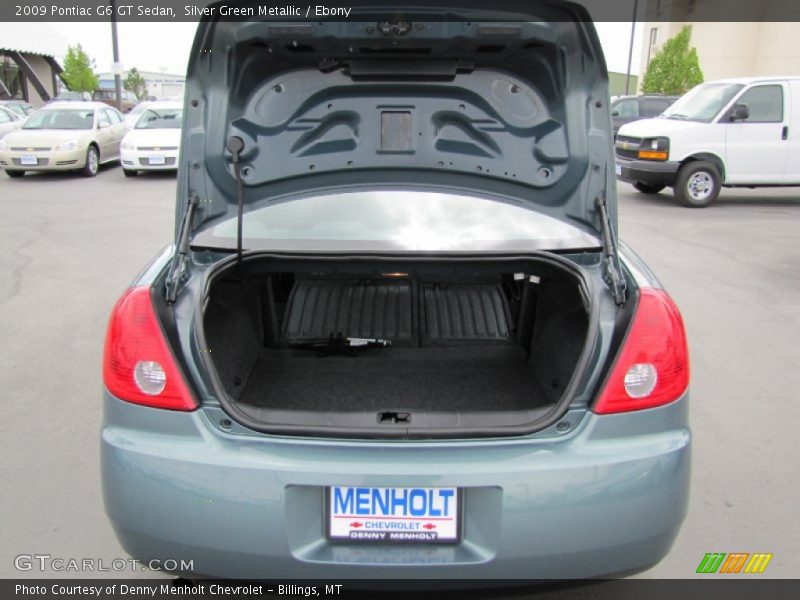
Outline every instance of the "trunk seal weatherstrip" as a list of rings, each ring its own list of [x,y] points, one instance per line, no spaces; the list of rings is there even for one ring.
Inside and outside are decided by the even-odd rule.
[[[589,332],[572,376],[562,396],[554,406],[539,418],[517,426],[490,426],[484,429],[451,427],[443,428],[389,428],[382,426],[347,428],[329,425],[291,425],[259,422],[239,409],[221,385],[209,353],[204,350],[207,346],[204,329],[202,325],[210,287],[214,280],[232,264],[237,264],[237,256],[233,255],[218,261],[204,273],[195,304],[192,328],[202,366],[223,411],[244,427],[261,433],[298,436],[373,439],[457,439],[524,436],[546,429],[556,423],[568,410],[579,382],[583,379],[598,338],[599,303],[593,300],[589,313]],[[332,262],[342,260],[372,262],[390,260],[465,262],[469,261],[492,262],[503,260],[511,262],[537,260],[571,271],[590,298],[594,298],[589,280],[578,265],[553,253],[535,252],[525,255],[462,255],[452,256],[408,253],[384,255],[324,255],[251,251],[244,254],[243,263],[261,259]]]

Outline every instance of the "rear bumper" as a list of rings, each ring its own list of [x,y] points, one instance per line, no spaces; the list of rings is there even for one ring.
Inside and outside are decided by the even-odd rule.
[[[688,500],[690,469],[690,434],[687,424],[687,397],[665,407],[630,414],[601,416],[586,412],[579,425],[560,438],[433,442],[337,441],[226,434],[213,423],[224,413],[200,410],[193,413],[162,411],[121,402],[106,393],[101,455],[105,508],[120,543],[135,559],[192,559],[194,573],[227,578],[338,578],[563,579],[591,577],[644,569],[658,562],[668,552],[684,518]],[[458,486],[464,489],[464,540],[456,546],[365,546],[328,542],[324,536],[323,489],[330,485],[409,486]]]
[[[639,160],[626,160],[616,157],[616,167],[617,179],[630,183],[640,182],[648,185],[657,186],[673,186],[675,182],[680,165],[678,162],[662,162]]]

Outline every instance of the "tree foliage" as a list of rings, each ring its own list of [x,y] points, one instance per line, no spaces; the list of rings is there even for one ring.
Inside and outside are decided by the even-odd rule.
[[[94,92],[97,88],[99,79],[94,70],[94,62],[79,45],[69,47],[65,57],[61,77],[71,91],[88,92]]]
[[[659,93],[671,95],[681,95],[693,87],[703,82],[703,75],[695,47],[690,47],[691,28],[685,25],[677,35],[666,41],[650,62],[644,77],[642,87],[642,93]]]
[[[132,67],[125,78],[123,84],[125,89],[134,93],[139,101],[144,99],[147,93],[147,87],[145,79],[135,67]]]

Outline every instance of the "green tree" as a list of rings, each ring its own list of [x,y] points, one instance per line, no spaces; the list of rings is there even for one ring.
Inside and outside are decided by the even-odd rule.
[[[685,25],[678,34],[664,43],[662,47],[652,59],[649,64],[643,80],[642,89],[643,93],[660,93],[672,95],[680,95],[695,86],[703,82],[703,74],[700,67],[696,49],[690,46],[691,28]]]
[[[94,73],[94,62],[79,45],[74,46],[70,46],[65,57],[61,77],[71,91],[89,92],[93,92],[97,89],[99,77]]]
[[[147,94],[147,87],[145,79],[135,67],[132,67],[128,72],[123,84],[125,89],[134,93],[138,100],[142,100]]]

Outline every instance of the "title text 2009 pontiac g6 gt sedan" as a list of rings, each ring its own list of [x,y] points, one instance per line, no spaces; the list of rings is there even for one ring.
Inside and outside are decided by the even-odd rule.
[[[116,304],[109,324],[104,361],[103,487],[107,514],[124,549],[138,559],[193,559],[193,574],[227,578],[556,579],[598,576],[647,569],[667,554],[686,514],[690,468],[690,433],[687,421],[689,362],[682,320],[674,302],[635,254],[618,241],[608,77],[595,30],[586,11],[568,2],[535,3],[523,23],[511,2],[498,0],[492,23],[435,3],[421,13],[392,6],[392,18],[364,7],[354,21],[293,24],[205,19],[200,24],[188,72],[178,179],[176,241],[152,262]]]

